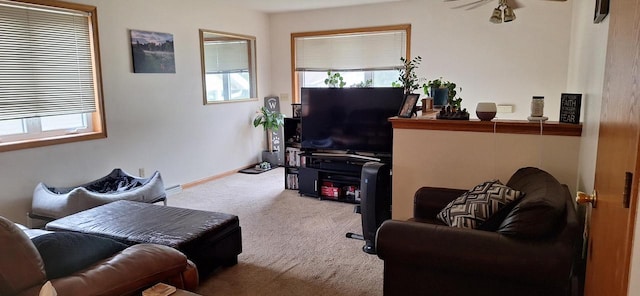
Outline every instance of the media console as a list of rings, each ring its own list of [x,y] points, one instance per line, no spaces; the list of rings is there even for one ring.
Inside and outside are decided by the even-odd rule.
[[[363,166],[368,162],[390,163],[389,157],[375,157],[351,154],[331,153],[314,153],[306,152],[301,154],[304,159],[303,165],[298,170],[298,188],[301,195],[358,204],[361,200],[361,177]]]

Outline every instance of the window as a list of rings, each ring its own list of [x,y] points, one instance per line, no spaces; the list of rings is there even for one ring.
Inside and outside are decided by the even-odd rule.
[[[327,77],[327,72],[338,73],[343,77],[346,87],[359,87],[363,86],[378,87],[391,87],[393,82],[398,82],[398,68],[403,66],[400,58],[409,56],[410,25],[391,26],[331,31],[298,33],[292,33],[293,58],[292,73],[294,102],[299,102],[301,87],[327,87],[324,82]]]
[[[0,151],[15,150],[106,137],[101,93],[96,11],[94,6],[61,2],[47,1],[48,5],[40,5],[41,1],[18,1],[0,0]]]

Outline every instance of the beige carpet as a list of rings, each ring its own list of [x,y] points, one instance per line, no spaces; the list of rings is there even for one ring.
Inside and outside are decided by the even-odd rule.
[[[345,232],[361,233],[360,215],[353,212],[354,205],[299,196],[296,190],[284,190],[284,172],[281,167],[258,175],[236,174],[185,190],[168,198],[168,205],[196,209],[229,213],[239,216],[242,233],[243,251],[236,266],[220,269],[206,279],[202,279],[198,293],[204,295],[382,295],[382,261],[376,256],[362,252],[363,241],[345,238]]]

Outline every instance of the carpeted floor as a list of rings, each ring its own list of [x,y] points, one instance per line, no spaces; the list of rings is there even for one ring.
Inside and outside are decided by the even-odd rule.
[[[296,190],[284,190],[284,173],[282,167],[260,174],[236,174],[185,190],[168,198],[168,205],[180,207],[229,213],[239,216],[242,233],[243,251],[236,266],[220,269],[207,278],[202,279],[198,293],[204,295],[382,295],[382,261],[376,256],[362,252],[363,241],[345,238],[345,232],[361,233],[360,215],[353,212],[354,205],[299,196]]]

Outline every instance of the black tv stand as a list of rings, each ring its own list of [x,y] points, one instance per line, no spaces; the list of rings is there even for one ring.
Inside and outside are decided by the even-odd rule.
[[[365,163],[373,161],[376,162],[387,162],[390,160],[381,158],[356,154],[337,153],[325,152],[306,152],[301,154],[304,159],[304,165],[299,168],[298,175],[299,194],[306,196],[315,197],[324,200],[330,200],[358,204],[360,203],[360,181],[362,168]]]
[[[348,158],[359,159],[369,161],[385,162],[391,157],[384,155],[372,155],[370,156],[356,153],[356,152],[339,153],[325,152],[306,152],[305,156],[317,157],[321,157]]]

